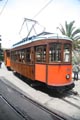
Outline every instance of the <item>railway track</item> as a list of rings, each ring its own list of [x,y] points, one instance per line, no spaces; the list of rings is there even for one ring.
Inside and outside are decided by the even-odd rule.
[[[78,92],[74,91],[70,91],[66,93],[67,94],[65,95],[69,97],[62,98],[62,100],[75,107],[79,109],[80,111],[80,94],[79,96]]]
[[[66,120],[66,119],[60,116],[55,113],[54,113],[51,111],[38,104],[37,104],[31,100],[29,99],[28,98],[29,102],[33,103],[33,104],[47,113],[51,116],[51,120]],[[0,94],[0,98],[12,109],[24,119],[21,120],[25,119],[23,120],[35,120],[33,119],[29,116],[27,115],[25,116],[23,112],[22,112],[11,104],[12,103],[8,103],[10,102],[6,99],[1,95]],[[44,118],[43,118],[44,120],[46,119]],[[39,119],[39,118],[38,117],[38,119]]]
[[[20,112],[16,110],[14,106],[12,106],[1,94],[0,97],[0,118],[1,120],[5,120],[6,118],[6,120],[10,119],[19,120],[25,120],[25,118]],[[27,118],[27,120],[28,120],[28,119]]]
[[[45,93],[49,93],[47,94],[52,98],[48,100],[50,101],[45,102],[45,107],[46,105],[49,109],[54,110],[54,109],[59,111],[63,113],[63,114],[67,114],[67,115],[72,117],[73,119],[74,120],[80,120],[80,93],[79,95],[78,91],[72,91],[74,90],[63,93],[56,93],[56,94],[52,92],[51,94],[51,91],[45,90],[47,91],[43,90],[41,91],[44,91]]]
[[[79,94],[75,91],[69,91],[65,93],[60,95],[56,98],[54,98],[52,99],[53,107],[54,108],[56,109],[56,106],[60,106],[57,108],[60,112],[61,110],[64,114],[65,113],[73,118],[73,120],[80,120],[80,94]],[[50,105],[49,105],[50,107],[52,106]]]
[[[7,84],[0,80],[0,99],[3,103],[4,104],[8,106],[7,108],[11,109],[10,112],[12,109],[12,113],[14,110],[14,114],[15,112],[20,118],[24,118],[20,120],[65,120],[69,119],[71,120],[71,117],[67,116],[67,119],[65,115],[62,115],[64,116],[57,114],[54,110],[54,112],[50,110],[42,105],[36,102],[24,95],[20,92],[18,91],[14,88],[13,88]],[[5,119],[7,120],[7,118]]]
[[[44,112],[41,113],[46,113],[46,111],[49,116],[53,116],[52,119],[53,120],[80,120],[80,95],[75,91],[70,91],[63,94],[58,95],[55,97],[51,95],[50,98],[50,100],[43,104],[37,101],[35,101],[31,98],[30,100],[30,97],[23,94],[23,92],[22,92],[18,89],[17,89],[9,84],[6,83],[8,82],[4,82],[7,80],[2,80],[0,84],[0,93],[5,100],[9,105],[13,105],[12,106],[16,111],[17,112],[19,113],[17,114],[22,114],[22,116],[25,116],[24,119],[27,119],[27,109],[26,111],[27,105],[26,108],[24,104],[23,105],[22,107],[21,104],[24,103],[25,103],[25,105],[28,100],[28,103],[27,104],[30,104],[31,102],[32,106],[36,106],[36,108],[38,108]],[[35,107],[31,107],[31,111],[35,111],[34,110],[33,108]],[[21,103],[18,99],[21,99],[22,102]],[[6,86],[2,87],[2,85],[3,84]],[[55,115],[55,119],[53,118]],[[32,119],[35,117],[30,118]],[[9,93],[5,94],[7,92]],[[29,105],[28,109],[30,107]],[[2,95],[1,93],[2,90]],[[49,95],[49,90],[48,92]],[[45,92],[46,93],[47,95],[47,92]],[[25,102],[22,101],[24,100]],[[16,103],[14,102],[15,101],[16,101]],[[46,120],[48,119],[43,119]],[[13,97],[15,96],[15,98]],[[3,92],[4,90],[4,93]],[[15,95],[14,94],[15,92]],[[19,95],[19,98],[18,97]],[[68,112],[65,112],[66,111]],[[14,101],[13,100],[14,99]]]

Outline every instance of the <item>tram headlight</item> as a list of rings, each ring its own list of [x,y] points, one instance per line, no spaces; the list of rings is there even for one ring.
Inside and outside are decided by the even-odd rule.
[[[69,79],[70,77],[70,75],[68,73],[66,76],[66,79]]]

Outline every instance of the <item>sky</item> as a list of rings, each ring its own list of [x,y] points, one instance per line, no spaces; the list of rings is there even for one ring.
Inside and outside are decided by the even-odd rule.
[[[24,18],[26,18],[33,19],[38,21],[40,24],[46,28],[46,31],[55,33],[59,33],[59,30],[56,28],[59,27],[61,23],[64,27],[65,21],[70,22],[74,20],[75,20],[75,27],[78,28],[80,27],[80,0],[0,0],[0,33],[2,41],[1,40],[2,48],[11,48],[11,46],[15,43],[19,41],[26,36],[27,36],[27,29],[26,24],[25,22],[23,26]],[[37,27],[36,29],[41,31],[43,28],[44,27],[39,28]],[[30,28],[30,25],[29,26]]]

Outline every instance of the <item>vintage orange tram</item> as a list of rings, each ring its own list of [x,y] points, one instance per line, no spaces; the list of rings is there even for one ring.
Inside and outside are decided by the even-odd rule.
[[[10,57],[10,49],[6,49],[5,51],[4,49],[4,62],[7,68],[10,70],[11,66]]]
[[[18,73],[34,81],[39,81],[46,84],[47,86],[60,91],[61,90],[69,90],[73,88],[74,86],[74,84],[72,80],[72,62],[71,64],[72,58],[72,40],[65,36],[59,36],[59,35],[47,32],[43,32],[39,34],[38,34],[35,36],[25,38],[21,41],[13,45],[12,49],[11,50],[11,69],[12,69]]]

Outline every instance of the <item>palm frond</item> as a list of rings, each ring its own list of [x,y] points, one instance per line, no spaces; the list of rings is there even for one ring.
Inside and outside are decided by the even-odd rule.
[[[73,21],[68,24],[67,32],[67,36],[69,36],[70,37],[74,29],[73,24],[74,26],[75,21]]]
[[[60,23],[61,29],[59,26],[58,28],[63,35],[65,35],[65,30],[61,24]]]
[[[80,34],[79,36],[76,36],[72,39],[76,40],[80,40]]]
[[[68,29],[69,29],[67,21],[65,21],[65,24],[66,34],[68,37]]]
[[[80,40],[80,28],[76,29],[76,27],[74,27],[74,25],[75,21],[73,21],[68,24],[66,20],[65,23],[65,29],[61,24],[59,28],[58,26],[58,28],[62,34],[67,36],[73,40],[73,49],[75,49],[78,44],[78,42],[76,41]]]
[[[80,29],[76,29],[72,34],[73,38],[76,34],[80,34]]]

